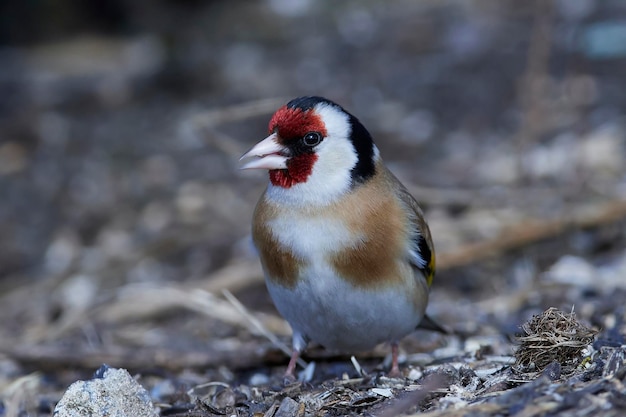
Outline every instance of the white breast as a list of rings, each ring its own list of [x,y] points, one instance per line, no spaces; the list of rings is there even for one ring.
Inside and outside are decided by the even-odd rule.
[[[273,235],[283,245],[291,249],[295,255],[303,259],[313,261],[324,259],[326,255],[345,247],[357,244],[360,237],[349,230],[342,221],[314,216],[309,216],[300,212],[286,212],[271,221],[269,225]]]
[[[400,339],[415,329],[423,315],[426,304],[417,307],[413,299],[416,291],[423,294],[426,301],[428,291],[423,280],[413,278],[414,271],[406,260],[399,259],[401,270],[409,287],[372,288],[368,289],[357,288],[347,281],[338,277],[328,261],[330,255],[347,246],[352,246],[360,242],[360,237],[348,229],[341,221],[284,213],[272,221],[271,228],[273,234],[281,244],[292,249],[295,255],[305,261],[295,288],[286,288],[267,281],[267,287],[278,310],[293,327],[295,341],[304,336],[332,349],[355,351],[368,349],[382,342]]]

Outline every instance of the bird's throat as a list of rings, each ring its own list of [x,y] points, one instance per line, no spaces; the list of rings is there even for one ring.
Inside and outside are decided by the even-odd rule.
[[[296,156],[290,159],[287,163],[287,169],[270,170],[269,173],[270,181],[272,185],[284,188],[290,188],[296,184],[305,182],[312,173],[314,164],[317,160],[317,155],[313,153],[308,153]]]

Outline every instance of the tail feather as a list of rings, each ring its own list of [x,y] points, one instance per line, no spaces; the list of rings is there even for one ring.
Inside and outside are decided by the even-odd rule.
[[[425,314],[420,323],[418,324],[417,329],[427,330],[432,331],[438,332],[444,334],[452,334],[452,332],[448,329],[439,324],[426,314]]]

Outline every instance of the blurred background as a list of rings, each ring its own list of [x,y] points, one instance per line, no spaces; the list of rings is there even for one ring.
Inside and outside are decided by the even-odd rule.
[[[289,333],[272,311],[249,235],[251,212],[268,179],[263,172],[238,172],[238,155],[265,136],[271,112],[295,96],[322,94],[356,114],[373,135],[387,164],[424,205],[440,259],[430,313],[444,323],[469,331],[514,332],[522,318],[551,305],[579,307],[586,297],[625,289],[626,263],[624,256],[626,180],[626,3],[619,0],[474,0],[324,1],[300,0],[224,1],[39,0],[0,3],[0,309],[4,378],[34,369],[90,369],[106,355],[124,348],[141,349],[139,357],[150,358],[155,349],[188,353],[231,351],[264,341],[235,317],[220,292],[228,288],[276,334]],[[551,291],[553,284],[574,282],[591,291]],[[180,365],[218,367],[203,358]],[[264,363],[256,355],[238,368]],[[129,366],[121,353],[111,361]]]

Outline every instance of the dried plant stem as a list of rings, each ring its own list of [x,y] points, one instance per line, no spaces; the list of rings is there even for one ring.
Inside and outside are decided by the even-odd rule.
[[[268,331],[258,319],[246,309],[244,305],[240,303],[234,295],[229,290],[223,290],[222,293],[233,306],[247,321],[252,326],[250,330],[255,333],[259,333],[266,337],[271,343],[283,352],[289,357],[291,356],[292,350],[278,339],[272,332]],[[302,359],[298,358],[297,362],[301,367],[305,368],[309,365]]]
[[[521,248],[545,239],[556,237],[572,230],[596,227],[612,223],[626,218],[626,201],[614,201],[595,207],[591,210],[580,210],[572,215],[552,220],[535,220],[524,222],[506,229],[493,239],[480,242],[466,244],[453,252],[438,255],[438,267],[442,269],[458,267],[484,260],[510,250]]]

